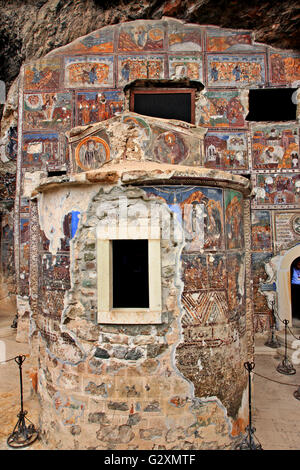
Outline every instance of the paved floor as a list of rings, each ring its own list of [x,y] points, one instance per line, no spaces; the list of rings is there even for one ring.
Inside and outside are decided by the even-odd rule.
[[[276,369],[277,365],[282,362],[282,358],[276,356],[276,350],[264,347],[264,338],[258,340],[256,349],[252,401],[252,411],[253,425],[256,429],[254,439],[256,443],[261,443],[263,450],[300,450],[300,401],[294,398],[293,394],[300,384],[300,366],[295,366],[297,374],[290,376],[280,374]],[[0,450],[10,450],[6,442],[7,438],[12,431],[17,421],[17,415],[20,409],[19,394],[19,370],[15,361],[11,361],[0,365]],[[13,304],[5,304],[1,302],[0,307],[0,346],[5,343],[7,359],[23,354],[29,354],[29,345],[16,342],[16,330],[10,327],[16,311]],[[28,412],[29,419],[38,427],[39,404],[36,396],[32,390],[31,381],[31,366],[29,355],[24,362],[23,370],[24,390],[24,407]],[[38,441],[28,448],[30,450],[43,449],[42,442]],[[1,361],[1,348],[0,350],[0,363]]]

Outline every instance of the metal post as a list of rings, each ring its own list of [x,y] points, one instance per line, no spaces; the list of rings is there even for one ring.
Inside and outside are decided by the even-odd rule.
[[[244,365],[245,368],[248,372],[248,395],[249,417],[249,425],[244,429],[248,432],[248,437],[245,437],[241,444],[238,446],[237,450],[263,450],[261,445],[254,442],[253,435],[256,429],[252,425],[252,402],[251,379],[251,373],[256,365],[252,362],[245,362]]]
[[[275,349],[276,349],[279,347],[279,343],[275,337],[275,332],[276,322],[274,310],[274,300],[272,303],[272,320],[271,333],[271,337],[265,344],[265,346]]]
[[[290,361],[289,361],[287,353],[287,327],[289,322],[286,318],[283,322],[285,326],[285,353],[284,358],[281,363],[277,366],[277,371],[280,373],[287,375],[293,375],[296,373],[296,369],[295,369]]]
[[[19,355],[15,358],[15,362],[19,365],[20,387],[20,411],[18,415],[18,421],[14,428],[12,434],[8,437],[7,442],[8,445],[13,448],[19,448],[26,447],[30,445],[35,442],[39,435],[38,431],[34,427],[33,423],[26,417],[27,413],[23,408],[23,390],[22,369],[22,365],[27,357]],[[26,421],[30,422],[29,426],[26,426]]]

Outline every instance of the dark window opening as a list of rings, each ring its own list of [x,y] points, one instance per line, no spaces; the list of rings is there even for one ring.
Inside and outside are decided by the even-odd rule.
[[[130,102],[130,110],[143,115],[166,119],[172,119],[184,121],[190,123],[195,123],[195,89],[157,89],[143,89],[132,90]]]
[[[66,175],[66,170],[50,170],[47,172],[47,176],[49,177],[60,176]]]
[[[296,102],[293,93],[297,90],[290,88],[279,88],[275,89],[261,89],[249,90],[249,112],[246,119],[248,121],[283,121],[296,120]]]
[[[291,304],[293,323],[294,326],[300,326],[300,256],[293,261],[291,265]]]
[[[113,280],[113,308],[149,308],[149,292],[148,269],[148,240],[112,240],[112,258]]]

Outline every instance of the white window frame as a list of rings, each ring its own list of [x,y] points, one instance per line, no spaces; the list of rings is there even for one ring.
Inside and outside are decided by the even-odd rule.
[[[98,323],[111,324],[158,324],[162,323],[162,299],[161,276],[161,251],[160,228],[146,225],[138,228],[131,227],[126,230],[118,230],[112,234],[97,226],[97,276],[98,298]],[[148,275],[149,297],[149,308],[113,308],[113,293],[112,240],[148,240]]]

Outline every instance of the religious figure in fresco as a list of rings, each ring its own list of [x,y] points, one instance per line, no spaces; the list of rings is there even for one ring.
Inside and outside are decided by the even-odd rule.
[[[105,140],[95,136],[96,137],[90,137],[85,139],[79,144],[75,150],[75,160],[77,164],[82,170],[86,171],[98,168],[106,161],[109,159],[109,147]]]
[[[176,133],[169,131],[158,136],[157,141],[155,145],[154,152],[158,161],[174,164],[180,163],[187,157],[188,149],[183,139]]]

